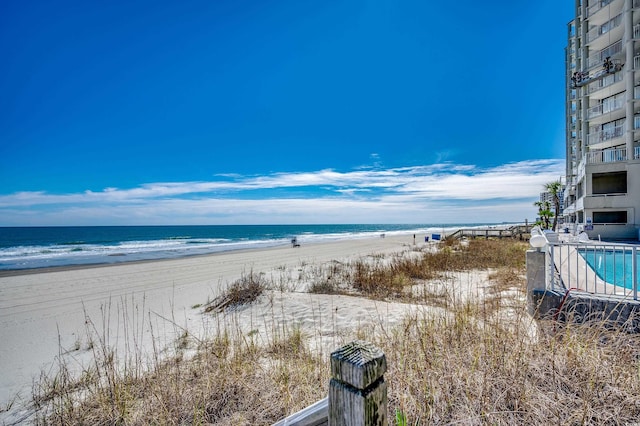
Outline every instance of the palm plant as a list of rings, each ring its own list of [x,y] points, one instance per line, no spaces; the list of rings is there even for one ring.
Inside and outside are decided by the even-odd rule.
[[[550,218],[554,215],[550,207],[550,203],[547,201],[538,201],[533,204],[538,208],[538,218],[535,224],[538,225],[543,229],[550,229]],[[554,225],[555,223],[555,216],[554,218]]]
[[[552,229],[556,229],[558,218],[560,211],[560,196],[562,189],[562,184],[559,179],[556,181],[550,182],[544,185],[545,190],[552,196],[554,207],[554,212],[555,212],[554,216]]]

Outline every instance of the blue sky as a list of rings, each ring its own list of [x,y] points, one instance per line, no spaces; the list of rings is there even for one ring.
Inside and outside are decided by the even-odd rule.
[[[461,0],[454,2],[416,0],[276,1],[9,1],[0,3],[0,175],[0,226],[67,225],[307,223],[452,223],[518,221],[535,218],[535,202],[544,184],[564,174],[564,52],[567,22],[572,18],[573,1],[541,0],[537,2]]]

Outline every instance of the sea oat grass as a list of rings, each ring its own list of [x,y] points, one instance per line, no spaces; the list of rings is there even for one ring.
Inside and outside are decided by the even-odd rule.
[[[390,422],[400,419],[407,424],[522,425],[572,424],[634,424],[640,416],[640,337],[613,328],[602,322],[588,325],[536,323],[526,314],[523,275],[525,245],[515,241],[473,240],[467,246],[448,242],[439,253],[426,254],[404,260],[401,256],[357,262],[322,272],[324,278],[339,281],[341,290],[358,281],[352,292],[373,297],[421,298],[407,291],[420,276],[461,276],[452,271],[489,270],[488,297],[457,298],[453,284],[428,292],[430,297],[440,299],[446,311],[416,310],[396,327],[373,333],[370,328],[359,327],[352,337],[370,341],[385,351],[389,368],[384,378],[388,385]],[[62,362],[59,374],[42,379],[33,395],[39,409],[35,424],[173,424],[268,425],[327,396],[329,360],[309,350],[309,337],[296,327],[275,326],[267,342],[260,343],[253,332],[247,333],[222,325],[210,338],[198,340],[192,357],[180,355],[189,347],[190,334],[177,333],[176,357],[154,357],[150,365],[140,367],[141,356],[132,358],[135,365],[117,369],[118,360],[104,339],[93,337],[96,363],[76,380]],[[236,297],[243,304],[255,299]],[[244,282],[253,285],[256,277],[252,276]]]
[[[342,276],[358,294],[373,298],[411,300],[411,292],[408,288],[417,282],[442,277],[448,272],[471,270],[497,269],[495,280],[503,286],[522,286],[525,263],[524,255],[528,246],[522,242],[514,240],[476,239],[463,244],[459,242],[450,242],[443,244],[440,250],[420,252],[420,256],[393,256],[389,259],[359,260],[351,264],[350,272],[343,272]]]
[[[391,338],[377,342],[387,355],[390,368],[387,378],[390,382],[390,405],[405,414],[410,423],[418,421],[422,424],[603,424],[633,422],[640,414],[640,386],[637,357],[632,356],[640,347],[638,337],[598,327],[570,325],[559,334],[544,336],[532,341],[529,336],[488,321],[479,321],[484,315],[478,306],[466,305],[453,308],[452,315],[434,319],[408,318],[409,323],[392,334]],[[622,340],[627,350],[622,352],[618,349]]]
[[[269,283],[262,274],[251,271],[248,275],[244,274],[237,280],[230,285],[223,294],[212,301],[206,304],[205,312],[220,312],[226,309],[230,309],[249,304],[254,302],[263,294]]]

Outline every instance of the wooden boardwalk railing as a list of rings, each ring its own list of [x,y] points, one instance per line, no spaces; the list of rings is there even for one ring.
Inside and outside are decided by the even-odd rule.
[[[462,228],[451,234],[446,237],[448,239],[459,239],[464,237],[473,238],[517,238],[522,239],[530,237],[531,225],[515,225],[507,228],[497,228],[493,227],[483,228]]]
[[[369,343],[362,341],[354,341],[338,349],[331,354],[331,375],[329,396],[304,409],[277,422],[272,426],[377,426],[387,425],[387,385],[382,374],[387,370],[386,357],[380,349]]]

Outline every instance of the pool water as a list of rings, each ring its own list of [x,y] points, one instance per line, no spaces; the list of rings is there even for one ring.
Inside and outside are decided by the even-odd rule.
[[[615,285],[629,289],[633,289],[633,276],[632,272],[633,266],[633,250],[621,250],[603,249],[580,249],[578,251],[588,264],[595,272],[599,278]],[[637,264],[636,276],[640,278],[640,251],[636,250]]]

